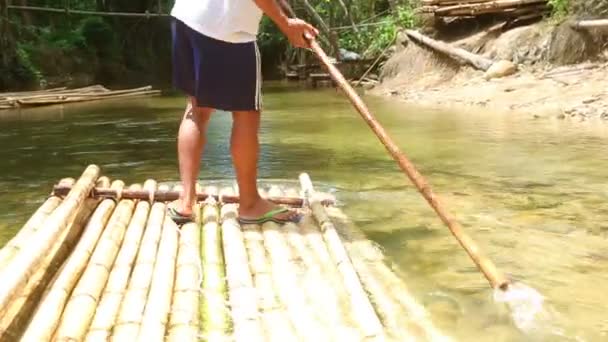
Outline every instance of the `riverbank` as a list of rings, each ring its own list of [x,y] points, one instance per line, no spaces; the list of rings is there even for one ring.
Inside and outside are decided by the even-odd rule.
[[[489,112],[503,112],[516,113],[541,118],[608,121],[608,92],[605,85],[608,80],[608,37],[605,30],[575,30],[565,21],[558,23],[547,20],[535,24],[502,30],[499,25],[451,40],[443,39],[452,46],[466,50],[493,61],[507,60],[517,65],[517,70],[513,75],[488,79],[483,72],[429,49],[422,47],[403,36],[397,42],[393,54],[382,67],[380,84],[370,90],[371,94],[386,96],[424,106],[469,110],[473,108]]]
[[[608,63],[585,63],[566,67],[555,67],[548,70],[523,70],[514,75],[498,79],[485,80],[481,71],[470,70],[464,71],[445,81],[437,81],[443,77],[440,73],[428,73],[428,81],[410,82],[406,79],[394,79],[383,83],[371,90],[372,94],[392,97],[404,101],[424,106],[454,109],[471,107],[491,113],[496,112],[512,112],[539,118],[573,119],[580,121],[598,119],[608,122],[608,91],[605,86],[608,81]]]

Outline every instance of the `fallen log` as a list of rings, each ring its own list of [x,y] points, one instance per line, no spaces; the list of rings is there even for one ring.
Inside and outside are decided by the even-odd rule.
[[[463,4],[480,3],[489,1],[487,0],[422,0],[420,4],[427,5],[433,5],[444,6],[451,5]]]
[[[506,8],[521,6],[530,4],[545,3],[548,1],[546,0],[499,0],[495,1],[471,4],[462,4],[451,6],[443,7],[436,10],[435,13],[436,15],[441,16],[450,15],[453,11],[466,10],[473,14],[478,13],[483,10],[489,10],[500,11]]]
[[[475,16],[485,14],[499,14],[504,15],[515,16],[523,14],[532,13],[540,14],[544,12],[549,11],[551,7],[545,3],[541,3],[537,4],[534,4],[522,6],[518,6],[503,8],[495,8],[491,7],[485,8],[468,8],[453,10],[445,13],[436,11],[435,14],[439,16],[447,17],[452,16]]]
[[[607,28],[608,26],[608,19],[599,19],[595,20],[582,20],[571,22],[570,25],[573,29],[579,29],[600,28]]]
[[[405,32],[409,38],[438,52],[448,56],[454,59],[463,61],[480,70],[486,71],[493,65],[493,61],[482,56],[470,52],[460,48],[455,47],[443,42],[432,39],[416,31],[410,30],[405,30]]]

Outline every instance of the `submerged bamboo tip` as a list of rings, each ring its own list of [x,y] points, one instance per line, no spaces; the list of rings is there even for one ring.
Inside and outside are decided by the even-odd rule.
[[[106,176],[101,176],[103,177],[99,177],[96,183],[96,186],[99,187],[109,187],[110,185],[110,179]]]

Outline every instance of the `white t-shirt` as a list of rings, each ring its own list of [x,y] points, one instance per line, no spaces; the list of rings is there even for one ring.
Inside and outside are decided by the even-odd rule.
[[[257,36],[260,22],[263,13],[253,0],[176,0],[172,10],[171,15],[190,27],[208,37],[229,42],[236,43],[255,41]]]

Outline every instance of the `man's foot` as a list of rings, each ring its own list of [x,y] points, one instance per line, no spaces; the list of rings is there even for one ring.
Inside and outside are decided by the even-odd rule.
[[[177,201],[167,206],[167,213],[169,216],[176,224],[181,225],[186,223],[193,222],[193,214],[192,207],[186,207],[182,206],[181,201]]]
[[[259,199],[254,205],[249,207],[239,206],[239,216],[238,221],[242,224],[261,224],[270,221],[280,224],[290,222],[298,222],[301,216],[295,211],[277,205],[265,199]]]

